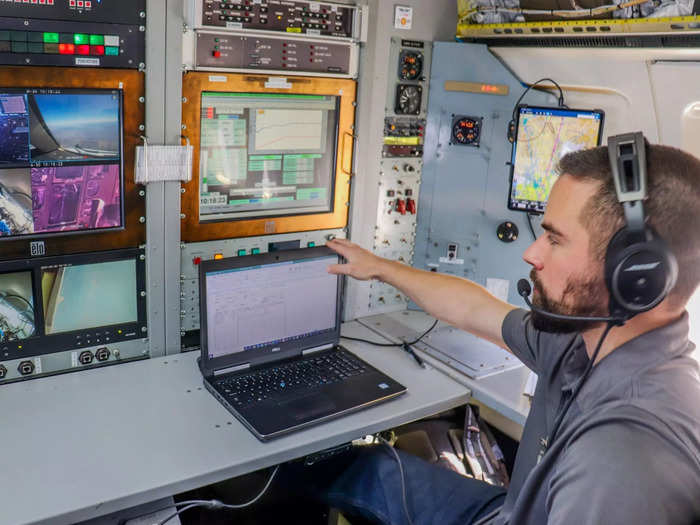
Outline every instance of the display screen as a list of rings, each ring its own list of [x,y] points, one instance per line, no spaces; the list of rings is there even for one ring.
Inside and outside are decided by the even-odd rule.
[[[16,89],[0,88],[0,238],[119,229],[123,227],[122,96],[121,90]]]
[[[332,211],[335,174],[338,103],[338,97],[317,95],[237,93],[203,92],[201,100],[200,159],[200,222],[309,213],[322,213]]]
[[[596,146],[600,143],[604,113],[599,110],[572,110],[568,109],[523,106],[518,108],[517,130],[512,152],[511,167],[512,171],[508,205],[509,209],[537,212],[543,212],[552,187],[558,175],[557,170],[559,159],[568,153]]]
[[[51,334],[138,322],[136,261],[131,259],[117,261],[65,266],[41,267],[41,281],[45,327],[45,334]]]
[[[0,274],[0,342],[16,341],[31,337],[35,332],[35,313],[32,288],[32,275],[31,271],[16,272]]]

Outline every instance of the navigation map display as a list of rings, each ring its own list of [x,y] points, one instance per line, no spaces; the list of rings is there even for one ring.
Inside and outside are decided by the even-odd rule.
[[[199,216],[200,222],[309,213],[323,213],[332,211],[332,199],[334,191],[338,102],[335,96],[288,94],[203,92],[201,99]]]
[[[0,88],[0,239],[50,234],[119,229],[123,227],[122,90],[25,88]]]
[[[558,175],[556,170],[559,159],[568,153],[600,145],[604,116],[602,110],[579,110],[556,108],[521,106],[518,111],[516,138],[513,144],[511,163],[511,182],[508,205],[509,209],[540,213],[544,211],[551,188]]]

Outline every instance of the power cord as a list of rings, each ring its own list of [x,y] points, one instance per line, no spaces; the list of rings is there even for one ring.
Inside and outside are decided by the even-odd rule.
[[[386,347],[403,347],[406,345],[412,345],[417,343],[421,341],[423,337],[424,337],[436,327],[438,320],[436,319],[432,325],[421,335],[413,341],[407,342],[406,341],[399,343],[382,343],[359,338],[357,338],[346,336],[340,336],[341,338],[349,340],[367,343],[375,346]]]
[[[564,108],[568,107],[564,102],[564,97],[562,89],[557,82],[549,78],[542,78],[533,83],[528,85],[516,102],[513,108],[511,120],[508,125],[507,136],[509,142],[514,143],[517,124],[517,114],[519,105],[527,93],[541,83],[547,81],[552,83],[557,88],[559,93],[558,100],[558,106]]]
[[[529,212],[527,212],[526,215],[527,222],[529,227],[529,230],[532,236],[534,242],[537,240],[537,236],[534,229],[532,222],[532,214]]]
[[[192,500],[175,504],[176,507],[180,505],[185,505],[184,507],[178,510],[166,518],[160,521],[157,525],[164,525],[178,515],[189,509],[197,507],[204,507],[208,509],[221,509],[234,510],[248,507],[258,501],[267,491],[279,469],[279,464],[274,469],[267,482],[259,494],[249,501],[241,504],[226,504],[218,500]],[[173,506],[169,506],[164,508],[169,508]]]
[[[409,525],[413,525],[413,523],[408,510],[407,501],[407,492],[404,472],[401,460],[398,454],[395,449],[386,439],[381,436],[378,436],[379,441],[383,443],[393,454],[397,462],[399,468],[401,485],[403,509],[407,520]]]

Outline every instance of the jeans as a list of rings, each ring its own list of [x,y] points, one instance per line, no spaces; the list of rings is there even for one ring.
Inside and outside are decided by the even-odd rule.
[[[390,525],[425,525],[429,524],[446,525],[468,525],[502,505],[506,493],[505,489],[462,476],[453,471],[430,464],[414,456],[397,450],[404,474],[406,509],[403,502],[400,470],[396,458],[387,445],[367,447],[357,447],[349,454],[306,468],[306,481],[299,480],[298,475],[288,480],[298,488],[302,482],[308,491],[313,491],[315,497],[349,515],[358,515],[372,522]],[[410,522],[405,514],[408,510]]]

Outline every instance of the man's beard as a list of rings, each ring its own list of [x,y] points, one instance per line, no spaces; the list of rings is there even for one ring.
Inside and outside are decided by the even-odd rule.
[[[533,304],[540,309],[556,314],[587,317],[594,316],[608,316],[608,292],[602,278],[579,276],[572,276],[568,280],[560,301],[556,301],[546,295],[539,279],[533,268],[530,277],[537,295],[533,294]],[[562,333],[577,332],[594,327],[599,324],[589,321],[565,320],[554,319],[539,313],[532,311],[532,321],[535,328],[542,331],[553,333]]]

